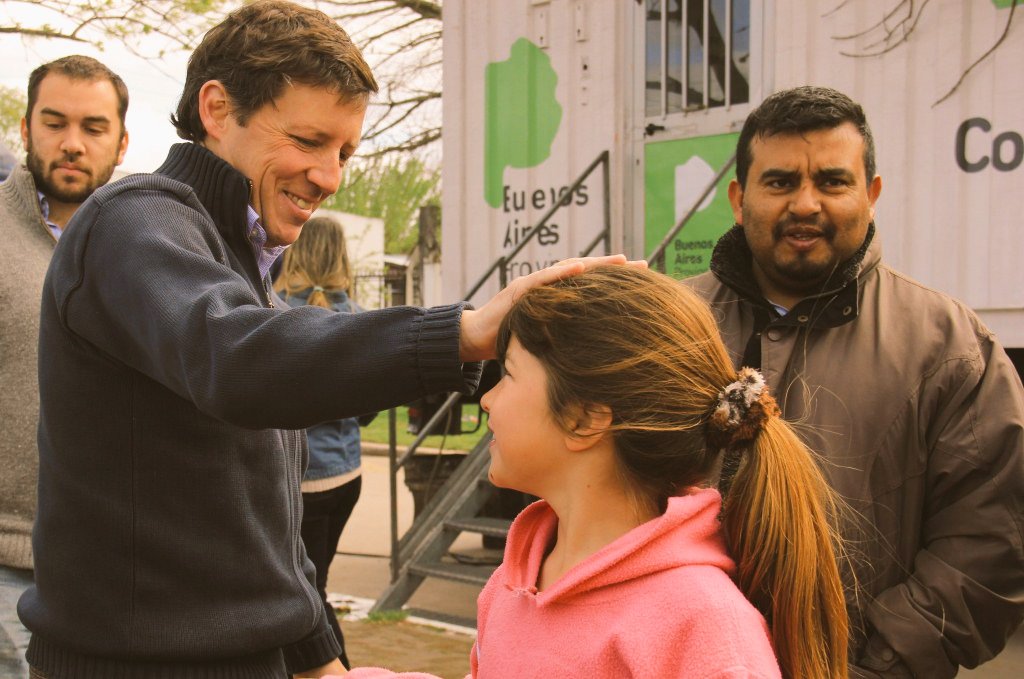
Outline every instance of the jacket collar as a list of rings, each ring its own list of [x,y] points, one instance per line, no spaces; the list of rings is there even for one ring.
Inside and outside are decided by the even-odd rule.
[[[14,168],[9,176],[2,184],[4,192],[23,214],[31,214],[35,216],[40,224],[45,227],[45,222],[39,200],[39,193],[31,173],[25,164],[21,163]]]
[[[200,201],[224,236],[232,239],[247,233],[247,208],[249,204],[250,181],[235,168],[203,146],[193,143],[180,143],[172,146],[166,159],[156,172],[186,184],[192,188]]]
[[[763,296],[753,274],[752,255],[741,227],[737,224],[723,235],[714,248],[710,268],[715,277],[757,308],[767,313],[773,324],[824,328],[842,325],[856,318],[859,313],[859,288],[867,274],[877,266],[881,258],[881,244],[875,237],[875,226],[873,221],[861,246],[826,283],[822,291],[807,297],[794,306],[787,315],[780,318],[774,308]]]

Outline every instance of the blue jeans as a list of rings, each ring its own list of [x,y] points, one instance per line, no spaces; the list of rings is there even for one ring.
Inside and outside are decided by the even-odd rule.
[[[16,678],[29,676],[29,667],[25,659],[25,654],[30,638],[30,634],[21,623],[17,615],[17,602],[21,595],[33,582],[32,571],[0,566],[0,677],[9,677]]]

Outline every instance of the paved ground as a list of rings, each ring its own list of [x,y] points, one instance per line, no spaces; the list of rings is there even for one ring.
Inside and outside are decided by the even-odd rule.
[[[468,673],[469,663],[468,657],[474,636],[428,625],[423,622],[377,622],[362,620],[343,622],[346,644],[353,662],[362,666],[383,666],[396,671],[427,671],[445,679],[462,679]]]
[[[386,457],[363,456],[363,493],[339,545],[339,552],[331,569],[328,585],[330,591],[371,599],[376,599],[389,583],[389,502]],[[428,671],[444,677],[462,677],[468,670],[468,650],[472,642],[470,634],[445,633],[431,628],[423,629],[411,624],[374,626],[365,622],[342,621],[350,657],[356,664],[385,666],[394,669]],[[478,588],[428,579],[410,602],[410,606],[473,619]],[[1024,676],[1024,628],[1021,628],[1000,656],[976,670],[959,672],[958,676],[970,679],[1019,679]],[[399,526],[403,530],[412,522],[412,500],[401,480],[399,487]],[[457,550],[479,548],[479,537],[464,536],[454,545]]]

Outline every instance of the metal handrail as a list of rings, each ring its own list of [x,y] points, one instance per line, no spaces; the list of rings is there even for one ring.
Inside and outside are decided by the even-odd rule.
[[[606,149],[595,159],[552,205],[536,224],[529,229],[511,252],[497,259],[463,297],[464,302],[470,300],[487,282],[495,272],[499,271],[499,282],[503,289],[507,284],[507,272],[506,263],[521,251],[559,209],[570,204],[576,191],[598,166],[602,167],[604,229],[580,252],[580,257],[589,255],[600,242],[604,241],[606,254],[610,249],[611,216],[610,205],[610,155]],[[452,392],[420,431],[412,443],[399,459],[397,449],[397,414],[395,408],[389,409],[389,452],[391,527],[391,578],[394,583],[399,576],[401,568],[397,519],[397,472],[405,466],[434,427],[446,416],[461,396],[458,392]]]
[[[661,261],[667,247],[696,213],[699,207],[710,194],[725,175],[734,165],[737,156],[733,154],[726,162],[688,211],[679,221],[665,236],[649,255],[646,260],[657,268],[657,262]],[[665,271],[664,263],[662,260],[660,270]]]

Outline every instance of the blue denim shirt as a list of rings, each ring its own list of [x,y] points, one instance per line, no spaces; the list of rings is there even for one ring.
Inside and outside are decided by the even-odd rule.
[[[315,425],[306,430],[309,450],[309,462],[303,481],[313,481],[343,475],[359,467],[361,460],[361,448],[360,429],[357,418],[345,418]],[[363,310],[350,300],[344,291],[327,291],[326,294],[334,311],[345,313],[353,313]],[[285,302],[292,307],[306,305],[313,288],[309,288],[285,297]]]

